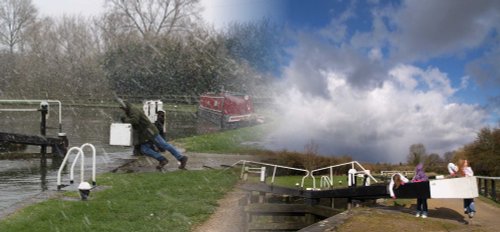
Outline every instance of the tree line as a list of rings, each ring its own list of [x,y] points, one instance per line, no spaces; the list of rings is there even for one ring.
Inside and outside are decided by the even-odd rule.
[[[475,175],[490,176],[500,176],[500,128],[489,128],[485,127],[478,132],[475,140],[468,144],[457,150],[444,153],[442,158],[439,154],[433,153],[427,155],[424,144],[414,144],[410,146],[407,158],[407,164],[414,167],[419,163],[423,163],[428,171],[440,173],[446,173],[447,171],[446,167],[449,162],[457,163],[459,159],[467,159],[474,171]]]
[[[31,0],[0,0],[0,93],[0,97],[15,98],[43,98],[66,99],[88,96],[108,98],[114,94],[133,96],[164,95],[197,95],[209,91],[217,91],[222,89],[253,94],[264,94],[269,92],[269,83],[278,66],[282,52],[281,45],[283,40],[278,31],[283,29],[265,19],[256,22],[242,23],[231,23],[223,30],[216,30],[201,19],[199,0],[107,0],[104,13],[94,17],[67,15],[57,18],[41,16]]]

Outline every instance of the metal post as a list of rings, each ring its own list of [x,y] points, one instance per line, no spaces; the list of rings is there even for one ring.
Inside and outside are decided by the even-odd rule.
[[[481,184],[482,178],[478,178],[478,190],[480,195],[484,195],[481,193],[483,192],[482,189],[482,182]]]
[[[46,136],[46,116],[48,112],[48,102],[45,101],[40,103],[40,107],[39,111],[41,112],[41,120],[40,129],[40,133],[42,136]],[[41,154],[46,154],[46,150],[47,146],[46,145],[42,145],[41,148]]]
[[[487,197],[488,197],[488,183],[487,179],[484,179],[484,196]]]
[[[495,181],[493,178],[491,181],[491,195],[492,199],[496,202],[497,201],[496,194]]]

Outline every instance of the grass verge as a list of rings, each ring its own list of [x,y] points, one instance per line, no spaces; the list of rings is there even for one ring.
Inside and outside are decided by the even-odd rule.
[[[269,124],[256,125],[258,126],[241,128],[237,129],[214,133],[178,139],[174,141],[187,150],[188,151],[193,152],[222,153],[249,153],[260,150],[260,148],[255,142],[259,142],[266,135],[269,130]]]
[[[223,197],[225,193],[233,187],[237,180],[237,175],[228,170],[224,172],[213,170],[207,171],[179,171],[167,173],[142,173],[120,174],[111,173],[100,176],[98,180],[100,185],[112,187],[101,191],[91,192],[91,198],[87,201],[70,201],[57,198],[29,206],[10,216],[0,222],[0,231],[148,231],[190,231],[192,227],[206,220],[215,210],[217,206],[217,200]]]

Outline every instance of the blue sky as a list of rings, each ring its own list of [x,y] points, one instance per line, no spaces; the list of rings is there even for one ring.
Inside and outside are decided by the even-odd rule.
[[[330,0],[201,0],[203,18],[220,30],[231,21],[243,22],[267,18],[287,26],[286,38],[293,42],[286,50],[289,60],[280,69],[280,81],[276,89],[283,89],[275,97],[278,111],[282,116],[281,124],[270,138],[272,148],[303,151],[306,144],[312,141],[318,145],[319,154],[352,155],[356,160],[398,162],[405,161],[410,145],[418,143],[424,144],[428,153],[442,153],[458,149],[473,141],[481,128],[499,126],[500,115],[500,1],[488,0],[442,0],[438,1],[422,0],[408,1],[404,0],[386,1],[370,0],[364,1]],[[102,11],[101,0],[92,0],[93,4],[76,6],[88,0],[35,0],[42,13],[54,15],[61,11],[89,15]]]

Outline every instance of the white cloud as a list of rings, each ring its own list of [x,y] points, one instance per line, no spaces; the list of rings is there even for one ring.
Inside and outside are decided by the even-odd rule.
[[[455,93],[468,87],[469,76],[462,77],[458,86],[453,86],[448,74],[433,66],[417,67],[411,62],[465,53],[469,50],[481,47],[493,28],[499,28],[499,4],[494,1],[481,1],[477,2],[443,0],[439,1],[403,1],[401,6],[372,10],[372,28],[368,31],[355,31],[350,38],[345,32],[349,18],[358,17],[348,10],[345,18],[339,17],[332,19],[328,26],[317,33],[311,31],[298,33],[297,46],[290,50],[291,61],[283,71],[283,86],[288,87],[275,98],[280,114],[280,125],[271,137],[271,148],[301,151],[312,140],[319,145],[319,153],[326,155],[350,155],[359,160],[399,162],[405,161],[411,144],[423,143],[429,152],[443,153],[457,149],[470,142],[476,137],[476,133],[487,124],[488,115],[484,108],[477,105],[457,103]],[[478,70],[483,61],[468,65],[470,72]],[[489,65],[498,57],[492,49]]]
[[[410,145],[423,142],[429,152],[442,153],[456,149],[473,140],[486,117],[486,113],[477,106],[449,102],[456,90],[452,87],[446,73],[432,67],[422,69],[415,66],[401,64],[384,71],[384,78],[380,79],[381,84],[366,88],[359,88],[350,80],[352,71],[364,62],[370,62],[368,58],[364,60],[352,55],[348,49],[341,51],[337,48],[321,45],[305,37],[294,51],[294,59],[284,71],[284,81],[289,88],[275,98],[280,112],[280,125],[272,135],[270,148],[303,151],[305,145],[312,140],[319,145],[319,153],[326,155],[351,155],[356,159],[370,161],[385,161],[396,162],[405,161]],[[340,52],[345,56],[331,55]],[[372,76],[366,75],[366,80]],[[323,94],[313,94],[319,91]]]

